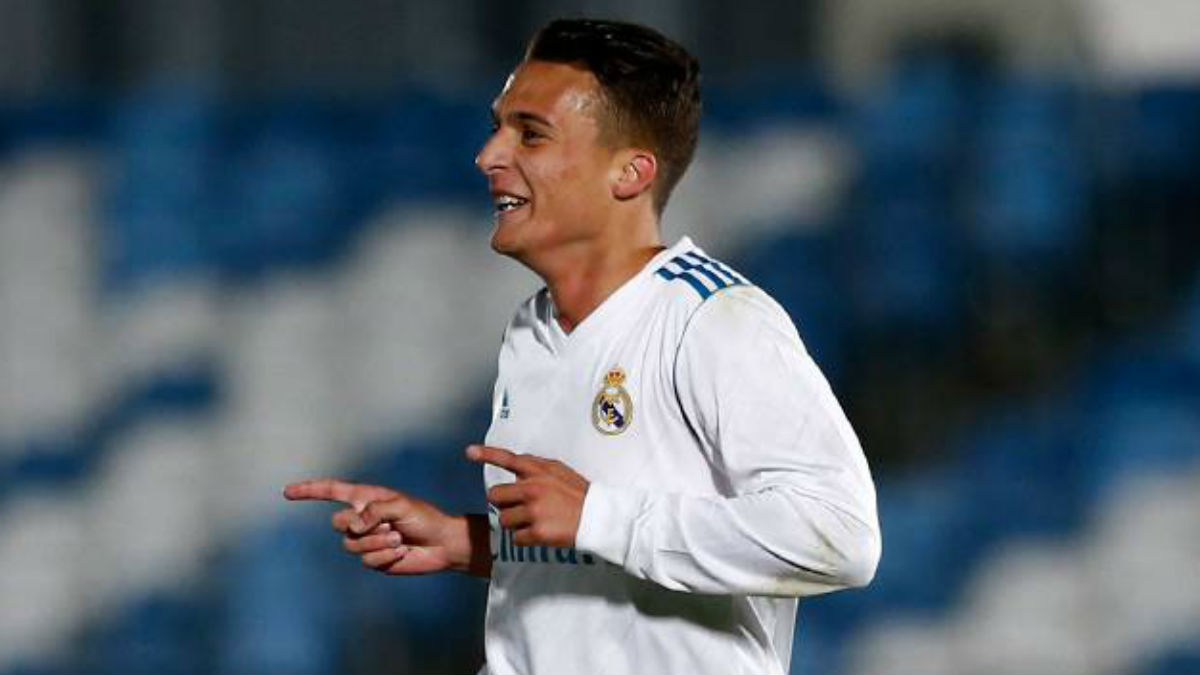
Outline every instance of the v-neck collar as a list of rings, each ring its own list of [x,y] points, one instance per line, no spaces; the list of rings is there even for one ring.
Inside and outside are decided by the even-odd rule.
[[[569,333],[563,330],[558,320],[558,313],[548,289],[545,289],[546,299],[544,316],[540,317],[545,326],[556,354],[561,354],[575,345],[585,342],[605,324],[607,316],[619,316],[626,309],[635,302],[639,295],[636,290],[649,280],[655,271],[672,258],[695,247],[689,237],[683,236],[676,244],[659,252],[634,275],[621,285],[606,298]]]

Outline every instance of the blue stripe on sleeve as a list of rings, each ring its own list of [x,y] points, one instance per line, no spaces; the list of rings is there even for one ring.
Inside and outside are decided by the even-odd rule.
[[[724,275],[729,278],[731,283],[736,284],[748,284],[746,279],[719,261],[707,257],[694,251],[686,253],[699,261],[710,266]]]
[[[719,290],[731,284],[730,280],[723,279],[705,265],[689,261],[681,257],[677,257],[672,260],[682,268],[686,270],[694,270],[701,273],[711,281],[718,291]]]
[[[700,296],[702,300],[707,299],[713,293],[705,286],[689,271],[685,271],[681,273],[674,272],[664,267],[657,270],[656,274],[661,277],[669,281],[677,279],[682,279],[688,283]]]

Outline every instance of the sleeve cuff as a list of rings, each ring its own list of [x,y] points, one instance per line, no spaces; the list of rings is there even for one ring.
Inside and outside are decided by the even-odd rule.
[[[595,483],[591,483],[586,494],[576,538],[576,548],[582,551],[593,553],[609,562],[624,567],[630,551],[636,523],[642,510],[645,497],[640,491]]]

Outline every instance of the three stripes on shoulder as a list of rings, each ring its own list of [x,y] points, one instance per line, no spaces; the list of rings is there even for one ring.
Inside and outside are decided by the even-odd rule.
[[[726,287],[745,285],[749,285],[748,281],[739,274],[720,262],[693,251],[682,254],[673,258],[656,271],[657,276],[669,281],[682,280],[689,284],[700,296],[703,301],[714,293]]]

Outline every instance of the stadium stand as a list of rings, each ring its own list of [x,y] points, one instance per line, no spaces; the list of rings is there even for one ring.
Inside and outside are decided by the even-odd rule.
[[[440,649],[451,629],[478,643],[483,586],[471,579],[378,580],[341,555],[322,518],[278,498],[283,483],[313,474],[340,473],[402,487],[461,509],[479,507],[477,473],[459,453],[486,428],[498,332],[535,279],[487,250],[488,204],[469,161],[487,126],[471,102],[411,89],[372,105],[305,99],[227,101],[206,92],[149,90],[115,102],[41,103],[0,115],[0,519],[0,671],[195,672],[461,671],[478,666],[479,651]],[[1200,283],[1196,223],[1199,90],[1185,88],[1114,93],[994,74],[940,53],[918,52],[872,98],[840,102],[815,82],[792,83],[792,90],[716,93],[697,165],[669,212],[668,238],[688,232],[770,291],[794,314],[810,349],[849,404],[877,476],[885,553],[873,587],[804,602],[792,672],[1188,672],[1200,657],[1200,587],[1189,581],[1200,561]],[[1003,308],[991,299],[1043,296],[1056,300],[1027,307],[1034,333],[996,345],[977,343]],[[996,380],[961,356],[978,352],[1019,363],[1028,345],[1045,343],[1058,366]],[[914,408],[865,410],[879,390]],[[1105,210],[1105,204],[1136,193],[1136,213]],[[900,360],[919,377],[876,378]],[[1120,248],[1142,227],[1152,242]],[[1157,272],[1127,288],[1119,282],[1147,269]],[[944,400],[932,381],[950,382],[956,395]]]

